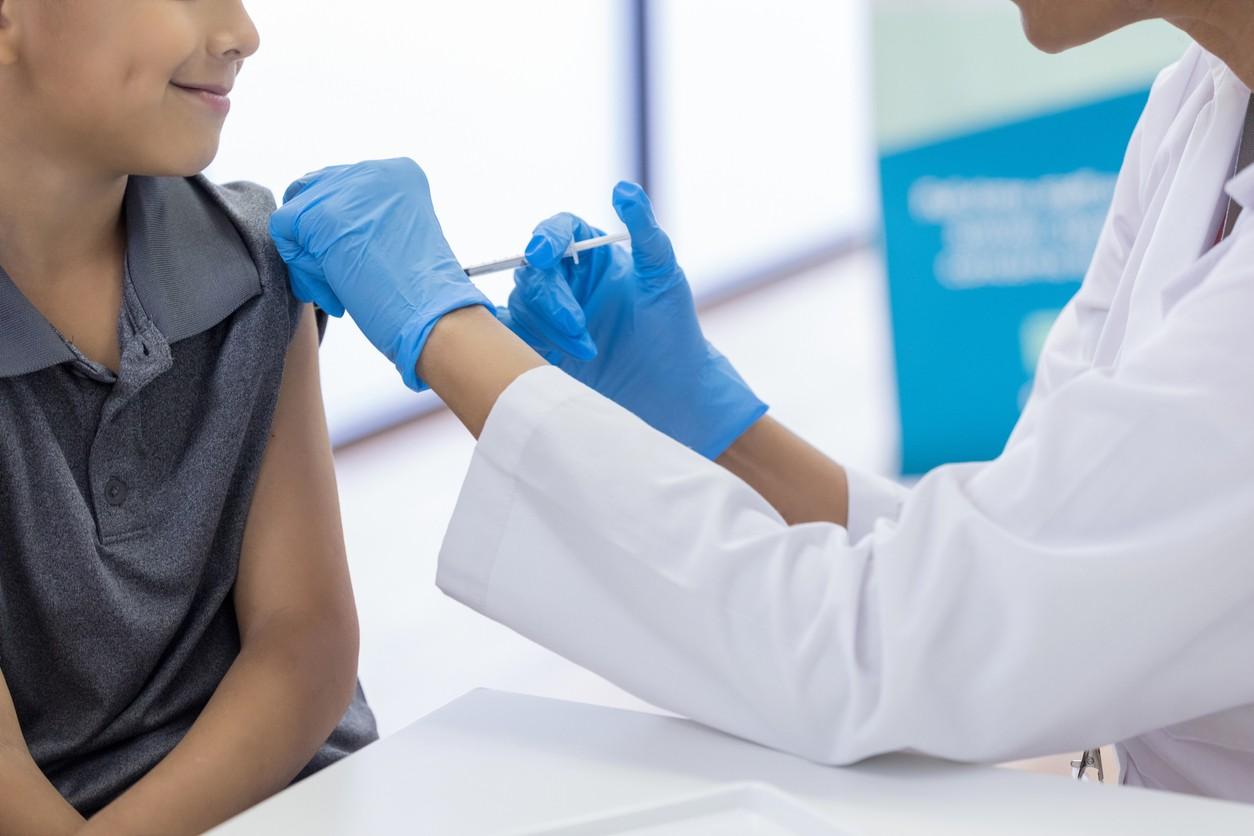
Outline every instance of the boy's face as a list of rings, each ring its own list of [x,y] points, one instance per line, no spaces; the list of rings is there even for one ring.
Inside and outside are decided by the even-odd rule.
[[[244,61],[258,49],[259,37],[240,0],[0,0],[0,108],[18,117],[1,134],[15,132],[33,147],[108,174],[190,175],[205,169],[215,156],[229,105],[227,96]]]

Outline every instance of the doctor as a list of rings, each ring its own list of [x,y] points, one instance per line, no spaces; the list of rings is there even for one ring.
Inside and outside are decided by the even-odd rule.
[[[441,233],[422,171],[405,160],[326,169],[294,184],[272,226],[298,292],[334,314],[347,311],[414,389],[429,384],[480,440],[441,555],[438,582],[447,593],[656,704],[745,738],[838,765],[898,749],[964,760],[1001,761],[1117,742],[1126,782],[1254,802],[1254,219],[1236,217],[1254,198],[1254,167],[1234,176],[1254,73],[1254,4],[1244,0],[1019,0],[1029,37],[1047,51],[1063,50],[1144,18],[1165,17],[1199,42],[1160,77],[1133,138],[1091,272],[1049,336],[1032,397],[1003,454],[996,461],[940,467],[911,490],[840,467],[778,424],[728,362],[702,336],[685,276],[641,189],[622,184],[613,203],[632,236],[632,251],[603,249],[576,266],[559,258],[571,241],[598,234],[573,216],[559,216],[539,226],[508,309],[498,315],[466,278]]]

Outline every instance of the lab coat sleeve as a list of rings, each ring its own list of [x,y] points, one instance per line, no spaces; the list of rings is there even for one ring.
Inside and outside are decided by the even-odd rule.
[[[848,487],[848,509],[847,530],[850,541],[856,542],[871,534],[876,524],[881,520],[896,520],[909,493],[905,487],[884,477],[851,468],[846,468]]]
[[[871,534],[853,542],[845,529],[828,523],[789,527],[764,499],[728,472],[657,433],[633,416],[551,368],[527,373],[500,399],[478,447],[441,555],[438,582],[448,594],[657,705],[742,737],[823,762],[844,764],[892,750],[913,750],[960,760],[997,761],[1094,746],[1254,701],[1254,669],[1248,662],[1254,627],[1254,332],[1254,236],[1229,259],[1236,266],[1178,304],[1153,342],[1124,357],[1119,367],[1081,373],[1036,405],[1036,427],[993,462],[939,468],[912,489],[897,517],[879,517]]]

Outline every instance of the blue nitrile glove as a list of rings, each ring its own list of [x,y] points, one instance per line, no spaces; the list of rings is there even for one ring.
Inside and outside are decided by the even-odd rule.
[[[423,171],[410,159],[395,159],[328,168],[305,176],[291,185],[285,195],[284,206],[271,217],[270,231],[279,252],[289,266],[294,294],[303,301],[312,301],[329,314],[340,317],[346,309],[374,346],[396,365],[406,385],[418,392],[426,387],[415,371],[418,358],[434,325],[445,313],[479,304],[494,310],[490,302],[469,280],[446,242],[432,204],[428,181]]]
[[[706,341],[699,324],[690,287],[677,261],[668,235],[657,225],[648,195],[636,184],[620,183],[612,195],[615,209],[631,234],[632,250],[608,246],[581,254],[579,263],[562,257],[572,243],[604,234],[570,214],[559,215],[539,225],[525,253],[529,265],[517,271],[508,310],[498,313],[502,320],[556,366],[633,412],[657,429],[713,460],[719,456],[768,410],[725,358]]]

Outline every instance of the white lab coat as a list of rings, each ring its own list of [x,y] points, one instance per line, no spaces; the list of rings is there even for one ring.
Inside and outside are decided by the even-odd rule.
[[[939,467],[908,492],[886,481],[851,472],[850,524],[788,526],[764,499],[732,475],[645,426],[635,417],[551,368],[526,373],[502,396],[485,427],[440,557],[438,584],[450,595],[654,703],[725,731],[822,762],[843,764],[898,749],[964,760],[997,761],[1081,749],[1118,740],[1126,780],[1254,802],[1254,211],[1214,250],[1225,182],[1229,179],[1250,91],[1218,60],[1197,48],[1160,76],[1132,143],[1089,277],[1046,344],[1034,393],[1003,455],[993,462]],[[1254,169],[1226,184],[1243,205],[1254,207]]]

